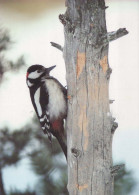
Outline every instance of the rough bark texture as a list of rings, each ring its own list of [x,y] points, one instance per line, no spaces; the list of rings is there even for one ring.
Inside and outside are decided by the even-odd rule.
[[[64,26],[65,32],[65,37],[64,56],[67,74],[68,100],[68,115],[67,119],[68,149],[68,189],[70,195],[113,195],[113,180],[110,168],[112,165],[112,135],[111,131],[113,124],[113,120],[109,112],[109,79],[111,71],[108,62],[108,42],[105,46],[101,40],[107,34],[105,19],[105,4],[104,0],[66,0],[67,12],[59,17]]]

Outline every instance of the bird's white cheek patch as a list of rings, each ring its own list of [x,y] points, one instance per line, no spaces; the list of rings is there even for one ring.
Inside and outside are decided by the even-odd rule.
[[[33,79],[39,78],[42,73],[43,72],[39,73],[37,71],[36,69],[36,71],[29,73],[28,78]]]
[[[34,101],[36,105],[37,111],[39,116],[41,117],[42,113],[42,109],[40,103],[40,88],[38,88],[34,96]]]

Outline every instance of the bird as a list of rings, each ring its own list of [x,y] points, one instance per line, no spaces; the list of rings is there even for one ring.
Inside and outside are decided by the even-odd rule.
[[[52,142],[52,135],[56,137],[64,153],[66,158],[67,158],[67,148],[64,133],[64,120],[66,119],[67,115],[67,89],[55,78],[51,76],[50,75],[51,70],[53,70],[56,66],[56,65],[46,68],[42,65],[36,64],[35,65],[31,65],[27,70],[26,78],[26,82],[29,89],[31,101],[36,112],[38,118],[40,122],[41,127],[44,133],[48,135],[48,139]]]

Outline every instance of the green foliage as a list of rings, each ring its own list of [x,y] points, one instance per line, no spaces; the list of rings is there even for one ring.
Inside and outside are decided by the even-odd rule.
[[[11,45],[11,41],[8,31],[3,29],[0,29],[0,81],[3,77],[3,75],[6,70],[7,62],[4,58],[3,54],[3,50],[4,51]]]
[[[117,176],[115,176],[114,181],[114,195],[125,195],[125,194],[127,195],[132,192],[132,191],[134,188],[136,184],[136,183],[132,175],[132,172],[131,171],[127,171],[124,166],[120,171],[119,171]]]
[[[12,42],[10,36],[9,37],[9,32],[6,30],[1,28],[0,31],[0,52],[1,52],[8,49],[9,47]]]
[[[30,131],[24,129],[22,132],[18,131],[15,131],[11,132],[7,129],[6,128],[4,129],[0,129],[0,194],[4,195],[6,194],[4,188],[2,174],[2,169],[7,166],[10,165],[15,164],[21,159],[22,151],[24,151],[24,150],[30,139]],[[1,83],[5,72],[15,70],[13,71],[18,70],[23,66],[25,65],[23,56],[19,57],[19,59],[14,63],[5,59],[4,55],[9,47],[10,47],[12,42],[8,31],[3,29],[0,29],[0,85]]]
[[[0,29],[0,81],[1,81],[5,72],[10,71],[14,71],[12,70],[16,71],[19,70],[23,67],[25,66],[25,61],[23,56],[21,56],[16,60],[18,61],[13,62],[6,59],[5,59],[4,55],[9,47],[13,44],[9,35],[9,32],[8,31],[4,29]]]
[[[3,130],[0,130],[0,151],[1,155],[0,156],[0,169],[8,165],[11,165],[17,163],[21,158],[22,151],[24,150],[28,143],[30,139],[30,135],[31,131],[30,130],[26,130],[24,129],[21,131],[18,130],[11,132],[7,129]]]
[[[7,194],[10,195],[38,195],[36,193],[31,190],[28,189],[24,191],[20,191],[15,189],[14,190],[12,189],[10,193]]]
[[[17,60],[16,62],[9,61],[8,64],[8,69],[13,71],[17,71],[21,69],[21,68],[25,66],[25,63],[24,56],[20,56]]]
[[[29,155],[32,165],[32,167],[35,172],[39,177],[39,181],[37,185],[37,190],[38,194],[42,194],[43,195],[47,194],[56,195],[54,194],[62,195],[66,195],[68,194],[67,189],[67,166],[65,158],[57,141],[54,137],[52,143],[53,144],[51,144],[46,136],[42,133],[43,132],[38,130],[40,127],[38,123],[36,123],[36,129],[34,126],[33,130],[34,136],[34,141],[33,143],[38,146],[35,150],[35,147],[33,152]]]

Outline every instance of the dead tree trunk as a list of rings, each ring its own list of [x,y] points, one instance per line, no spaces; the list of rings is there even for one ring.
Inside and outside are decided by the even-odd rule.
[[[128,33],[125,29],[120,29],[115,32],[107,33],[105,18],[105,9],[106,9],[104,0],[67,0],[66,3],[67,9],[65,14],[59,16],[60,19],[64,26],[65,34],[65,45],[63,50],[66,67],[67,76],[68,98],[67,134],[68,148],[68,190],[70,195],[113,195],[113,179],[111,174],[112,158],[112,133],[117,126],[110,113],[109,106],[109,81],[111,70],[108,63],[108,43]]]

